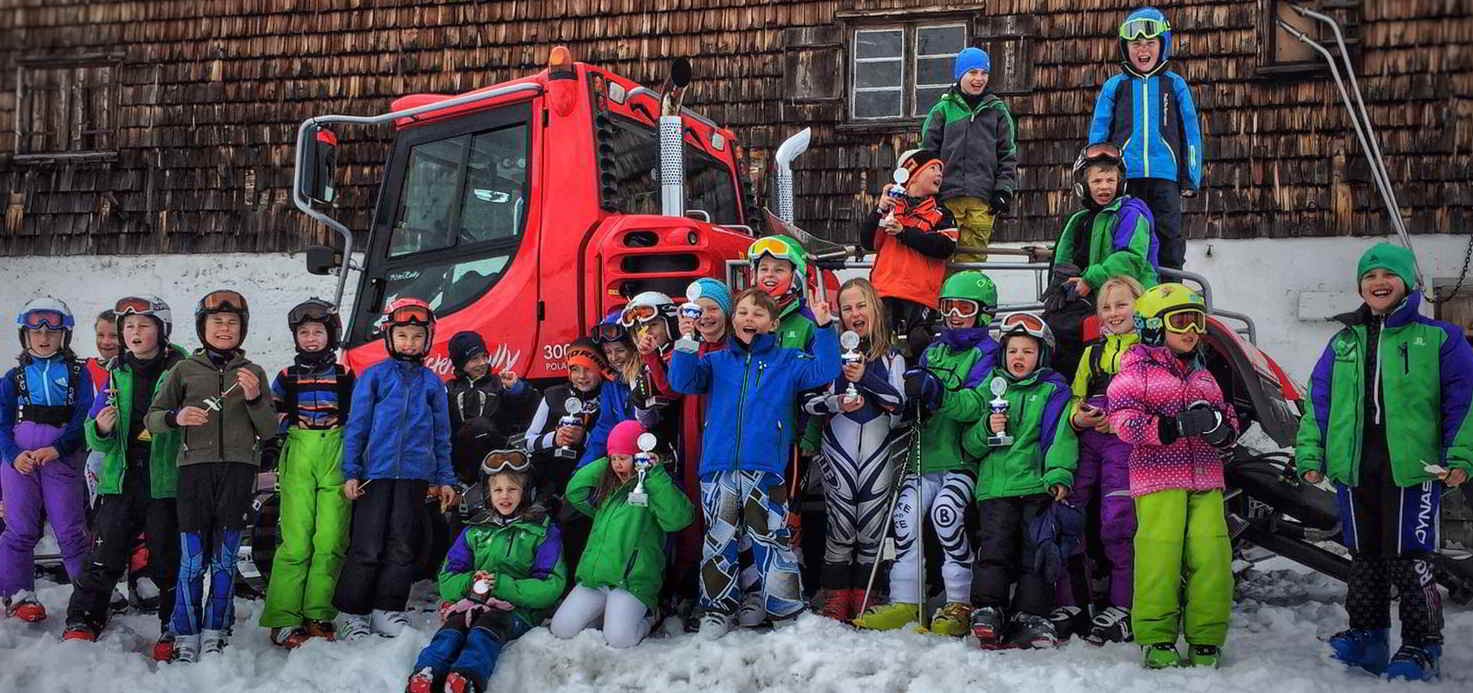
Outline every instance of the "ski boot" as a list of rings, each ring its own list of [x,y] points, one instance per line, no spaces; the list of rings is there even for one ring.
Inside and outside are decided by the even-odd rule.
[[[733,617],[721,611],[711,610],[706,612],[701,616],[698,634],[702,639],[713,640],[721,638],[731,630]]]
[[[1380,676],[1386,670],[1389,657],[1388,628],[1377,629],[1349,629],[1333,635],[1328,641],[1332,651],[1332,657],[1350,666],[1362,669],[1374,675]]]
[[[1194,667],[1202,667],[1216,669],[1220,667],[1221,650],[1218,646],[1190,644],[1187,656],[1183,663],[1187,666]]]
[[[432,693],[434,678],[433,670],[429,667],[425,667],[410,676],[406,684],[405,693]]]
[[[62,634],[63,640],[78,640],[92,642],[97,640],[99,629],[88,623],[84,622],[68,622]]]
[[[125,613],[128,609],[130,605],[129,598],[119,587],[115,586],[112,591],[109,603],[109,612],[115,615]]]
[[[848,590],[823,588],[819,590],[815,596],[812,605],[815,612],[824,617],[840,621],[847,621],[853,618]]]
[[[175,649],[175,636],[170,632],[164,631],[152,647],[151,654],[153,660],[159,662],[166,662],[174,659]]]
[[[1059,606],[1050,613],[1048,618],[1053,625],[1059,639],[1064,642],[1077,633],[1082,637],[1089,632],[1089,625],[1088,614],[1080,606]]]
[[[343,627],[340,634],[343,640],[352,641],[365,638],[372,634],[370,615],[344,614]]]
[[[1100,646],[1107,642],[1127,642],[1133,639],[1130,614],[1129,610],[1118,607],[1111,606],[1099,613],[1091,620],[1088,632],[1084,640],[1091,645]]]
[[[14,617],[29,623],[38,623],[47,619],[47,614],[43,605],[37,601],[34,592],[27,590],[22,590],[17,592],[5,601],[5,609],[7,617]]]
[[[972,633],[976,637],[981,648],[989,650],[1002,649],[1003,645],[1003,632],[1007,622],[1006,616],[1000,608],[988,606],[976,609],[972,612],[971,621]]]
[[[745,628],[756,628],[762,625],[767,619],[765,600],[760,592],[754,591],[746,596],[739,608],[736,621],[739,626]]]
[[[128,606],[143,613],[156,613],[159,607],[160,591],[151,579],[145,576],[140,576],[131,582],[129,586]]]
[[[930,627],[930,631],[937,634],[953,637],[962,637],[967,633],[970,626],[972,609],[970,604],[959,602],[948,602],[934,616]]]
[[[451,672],[446,678],[442,689],[444,693],[478,693],[475,685],[466,677],[462,674],[457,672]]]
[[[1174,643],[1155,643],[1147,645],[1141,645],[1143,656],[1143,666],[1147,669],[1163,669],[1181,666],[1181,658]]]
[[[374,609],[370,616],[370,626],[373,633],[385,637],[391,638],[399,636],[409,624],[404,611],[400,610],[392,611],[388,610]]]
[[[860,628],[875,630],[893,630],[901,628],[907,624],[919,621],[919,605],[915,603],[896,602],[872,607],[852,620],[853,625]]]
[[[203,630],[201,638],[201,655],[217,655],[222,654],[228,643],[229,631],[217,630]]]
[[[1391,660],[1385,671],[1386,676],[1390,681],[1400,678],[1413,681],[1434,681],[1440,678],[1440,664],[1441,644],[1418,645],[1403,643]]]
[[[173,649],[173,660],[182,663],[193,663],[199,660],[201,636],[197,634],[176,637]]]
[[[334,641],[336,638],[336,629],[334,623],[330,620],[322,620],[308,619],[305,624],[305,628],[309,636],[313,638],[320,638],[329,641]]]
[[[311,636],[305,628],[300,626],[288,628],[282,627],[270,629],[270,639],[273,644],[284,649],[294,649],[304,644]]]
[[[847,597],[849,601],[851,614],[856,617],[863,613],[873,602],[877,601],[876,595],[872,594],[867,604],[866,596],[864,588],[853,588],[847,591]]]
[[[1029,649],[1045,649],[1058,647],[1060,641],[1052,622],[1044,616],[1019,612],[1014,618],[1012,631],[1006,641],[1006,646],[1010,648]]]

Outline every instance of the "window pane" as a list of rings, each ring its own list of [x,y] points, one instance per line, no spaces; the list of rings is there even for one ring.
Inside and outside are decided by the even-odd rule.
[[[951,26],[921,27],[917,28],[917,55],[954,55],[962,50],[965,46],[965,25],[952,25]]]
[[[466,193],[462,200],[458,243],[464,244],[495,240],[513,239],[519,236],[526,203],[527,162],[526,157],[526,125],[519,125],[476,135],[472,141],[472,150],[467,164]]]
[[[854,67],[855,71],[855,88],[884,87],[897,87],[901,86],[902,61],[898,60],[893,61],[856,63]]]
[[[389,252],[390,257],[447,247],[453,243],[450,225],[458,191],[456,185],[465,149],[469,145],[471,137],[467,135],[448,139],[425,143],[414,147],[410,155],[391,238]]]
[[[877,91],[855,92],[854,97],[854,118],[862,118],[903,117],[901,100],[902,92],[897,89]]]
[[[940,99],[950,88],[950,84],[945,86],[920,88],[915,89],[915,110],[914,115],[919,116],[924,116]]]
[[[950,84],[954,82],[953,77],[954,58],[948,57],[944,58],[923,58],[917,60],[916,81],[917,85],[937,85]]]
[[[856,58],[869,58],[900,57],[903,52],[903,33],[901,29],[875,30],[857,31],[855,37],[855,47],[854,54]]]
[[[425,300],[439,317],[443,317],[473,301],[496,283],[516,252],[516,248],[507,248],[472,259],[452,259],[388,271],[385,276],[385,293],[384,306],[401,297],[416,297]],[[381,325],[376,322],[370,326],[365,340],[372,340],[381,336]]]

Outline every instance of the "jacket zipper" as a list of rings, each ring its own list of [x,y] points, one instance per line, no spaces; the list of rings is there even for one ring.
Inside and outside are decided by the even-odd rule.
[[[404,427],[408,406],[410,400],[409,391],[411,383],[409,379],[401,374],[404,384],[405,396],[401,412],[398,430],[399,430],[398,443],[394,464],[394,469],[396,478],[400,475],[404,443],[404,439],[406,435]],[[431,480],[432,486],[435,480]]]
[[[751,355],[750,350],[745,357],[743,382],[741,390],[739,395],[737,417],[737,435],[733,469],[738,471],[741,467],[740,449],[742,441],[742,427],[744,403],[747,391],[747,380],[750,373]]]
[[[1143,150],[1142,155],[1143,177],[1149,177],[1150,171],[1150,157],[1149,153],[1150,133],[1150,77],[1141,77],[1142,95],[1141,103],[1142,107],[1142,134]]]
[[[1404,371],[1404,375],[1409,375],[1410,372],[1409,367],[1409,348],[1407,343],[1404,342],[1399,345],[1399,350],[1403,359]]]
[[[1378,350],[1373,379],[1373,405],[1375,409],[1374,422],[1378,424],[1382,423],[1381,417],[1382,411],[1380,396],[1381,367],[1383,354],[1383,349],[1385,325],[1383,320],[1378,335]]]
[[[221,400],[221,409],[215,418],[217,422],[217,438],[218,444],[217,453],[223,460],[225,455],[223,436],[224,412],[224,398],[222,393]],[[219,382],[219,392],[225,393],[225,373],[229,365],[228,363],[218,372]]]

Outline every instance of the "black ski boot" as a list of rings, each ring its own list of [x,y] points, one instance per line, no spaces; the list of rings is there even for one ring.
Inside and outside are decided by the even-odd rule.
[[[1105,609],[1093,618],[1087,635],[1085,639],[1089,644],[1099,646],[1107,642],[1127,642],[1133,639],[1130,614],[1128,610],[1113,606]]]
[[[1049,618],[1053,625],[1060,641],[1067,641],[1072,635],[1086,636],[1090,631],[1090,623],[1087,612],[1077,606],[1059,606],[1050,613]]]
[[[1050,619],[1039,615],[1024,613],[1019,613],[1014,618],[1012,631],[1006,641],[1006,646],[1011,648],[1034,649],[1054,648],[1058,647],[1060,640],[1053,623]]]
[[[1001,649],[1003,645],[1003,632],[1007,623],[1006,614],[998,607],[986,606],[974,610],[971,617],[972,634],[977,638],[979,646],[983,649]]]

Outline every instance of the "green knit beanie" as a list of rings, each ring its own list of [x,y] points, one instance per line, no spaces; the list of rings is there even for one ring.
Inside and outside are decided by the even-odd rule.
[[[1409,292],[1418,288],[1417,277],[1417,265],[1414,253],[1409,249],[1387,242],[1380,242],[1368,249],[1359,260],[1357,274],[1357,285],[1359,285],[1359,280],[1372,270],[1379,268],[1388,270],[1403,280]]]

